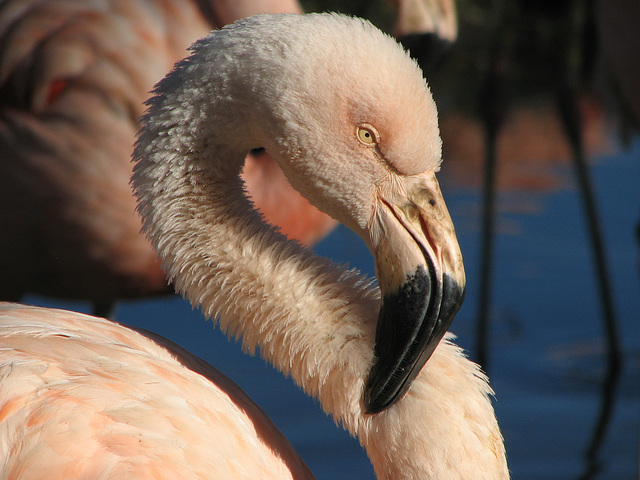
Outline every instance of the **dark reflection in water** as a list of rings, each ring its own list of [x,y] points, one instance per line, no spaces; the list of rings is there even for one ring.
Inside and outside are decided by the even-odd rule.
[[[596,478],[603,468],[599,453],[604,443],[614,413],[615,401],[620,373],[620,368],[614,367],[607,368],[607,374],[603,380],[601,390],[601,402],[599,411],[591,439],[585,452],[585,466],[584,473],[578,477],[581,480],[587,480]]]

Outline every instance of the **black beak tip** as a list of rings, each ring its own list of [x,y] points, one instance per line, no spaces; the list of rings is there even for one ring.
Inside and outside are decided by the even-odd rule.
[[[384,391],[377,386],[367,384],[364,395],[364,405],[366,414],[376,414],[385,410],[394,404],[397,400],[394,396],[384,395]],[[372,378],[375,374],[372,372],[369,378]]]
[[[382,412],[394,403],[396,395],[390,394],[387,392],[385,387],[387,383],[383,381],[386,377],[383,372],[380,372],[380,362],[376,362],[370,372],[364,392],[364,405],[366,414],[374,414]]]
[[[433,280],[424,269],[419,269],[398,292],[390,296],[385,296],[379,318],[375,349],[376,359],[368,377],[363,397],[365,412],[369,414],[378,413],[388,408],[402,398],[443,337],[460,307],[464,298],[464,286],[459,285],[451,276],[444,274],[440,294],[435,295],[431,290]]]

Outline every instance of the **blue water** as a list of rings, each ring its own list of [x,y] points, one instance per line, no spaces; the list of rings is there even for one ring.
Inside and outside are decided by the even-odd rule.
[[[585,455],[599,413],[601,386],[606,368],[605,346],[596,279],[581,202],[575,187],[553,192],[504,192],[499,195],[491,321],[490,378],[496,393],[495,407],[505,438],[510,468],[514,479],[578,479],[588,468]],[[120,303],[117,312],[117,320],[154,331],[175,341],[210,362],[243,387],[285,433],[319,479],[375,478],[369,462],[358,442],[332,423],[316,404],[289,381],[258,358],[243,354],[238,344],[229,340],[179,297]],[[597,456],[599,473],[591,478],[613,480],[638,478],[640,391],[640,316],[639,245],[635,238],[635,227],[640,218],[640,141],[627,154],[598,158],[591,168],[603,226],[625,361],[616,392],[612,418]],[[472,357],[479,278],[479,192],[455,187],[455,180],[448,179],[445,164],[442,179],[444,193],[454,220],[465,259],[468,281],[467,300],[451,327]],[[315,248],[319,252],[373,275],[372,259],[358,238],[342,227]],[[28,302],[87,311],[90,306],[29,298]],[[573,172],[558,167],[559,173],[571,181]],[[518,209],[519,204],[536,208]]]

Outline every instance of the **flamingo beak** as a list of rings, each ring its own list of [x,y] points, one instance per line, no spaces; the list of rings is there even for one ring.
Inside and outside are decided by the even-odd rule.
[[[404,395],[443,337],[463,301],[466,282],[462,257],[453,226],[434,172],[396,178],[379,191],[375,234],[372,242],[376,263],[376,273],[382,294],[382,300],[376,332],[374,352],[375,358],[365,387],[364,400],[366,412],[371,414],[380,412],[391,406]]]

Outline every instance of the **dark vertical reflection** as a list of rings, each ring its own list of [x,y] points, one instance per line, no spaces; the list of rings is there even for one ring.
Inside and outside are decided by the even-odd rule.
[[[590,11],[590,1],[574,0],[568,14],[566,45],[566,56],[562,81],[558,94],[557,104],[565,132],[570,143],[575,173],[583,204],[594,261],[602,309],[602,314],[607,341],[609,370],[620,369],[621,354],[617,321],[603,238],[602,229],[589,170],[586,159],[582,134],[582,124],[577,99],[581,81],[582,66],[585,56],[583,52],[582,36]]]
[[[610,364],[601,387],[601,400],[599,414],[593,432],[586,450],[584,454],[584,472],[576,479],[581,480],[589,480],[594,479],[601,470],[601,462],[599,459],[599,453],[606,437],[607,432],[613,416],[619,377],[620,377],[620,368],[612,368]]]
[[[595,478],[600,469],[599,453],[606,437],[614,409],[617,388],[621,365],[621,354],[616,314],[613,299],[600,218],[597,209],[592,183],[584,149],[581,119],[577,99],[578,93],[585,70],[582,65],[588,57],[585,53],[583,32],[588,28],[588,23],[592,16],[592,6],[589,0],[572,0],[567,17],[566,55],[557,103],[563,126],[571,147],[574,169],[583,204],[595,267],[602,309],[602,316],[607,343],[607,371],[601,387],[601,405],[591,438],[584,455],[585,464],[584,471],[578,478],[584,480]]]
[[[506,73],[506,20],[504,2],[497,2],[495,8],[495,30],[488,54],[486,73],[480,92],[480,114],[484,125],[486,142],[483,193],[480,270],[476,341],[476,360],[483,368],[488,373],[489,320],[490,316],[493,269],[493,263],[496,179],[497,159],[497,139],[504,116],[504,94],[503,90]]]

